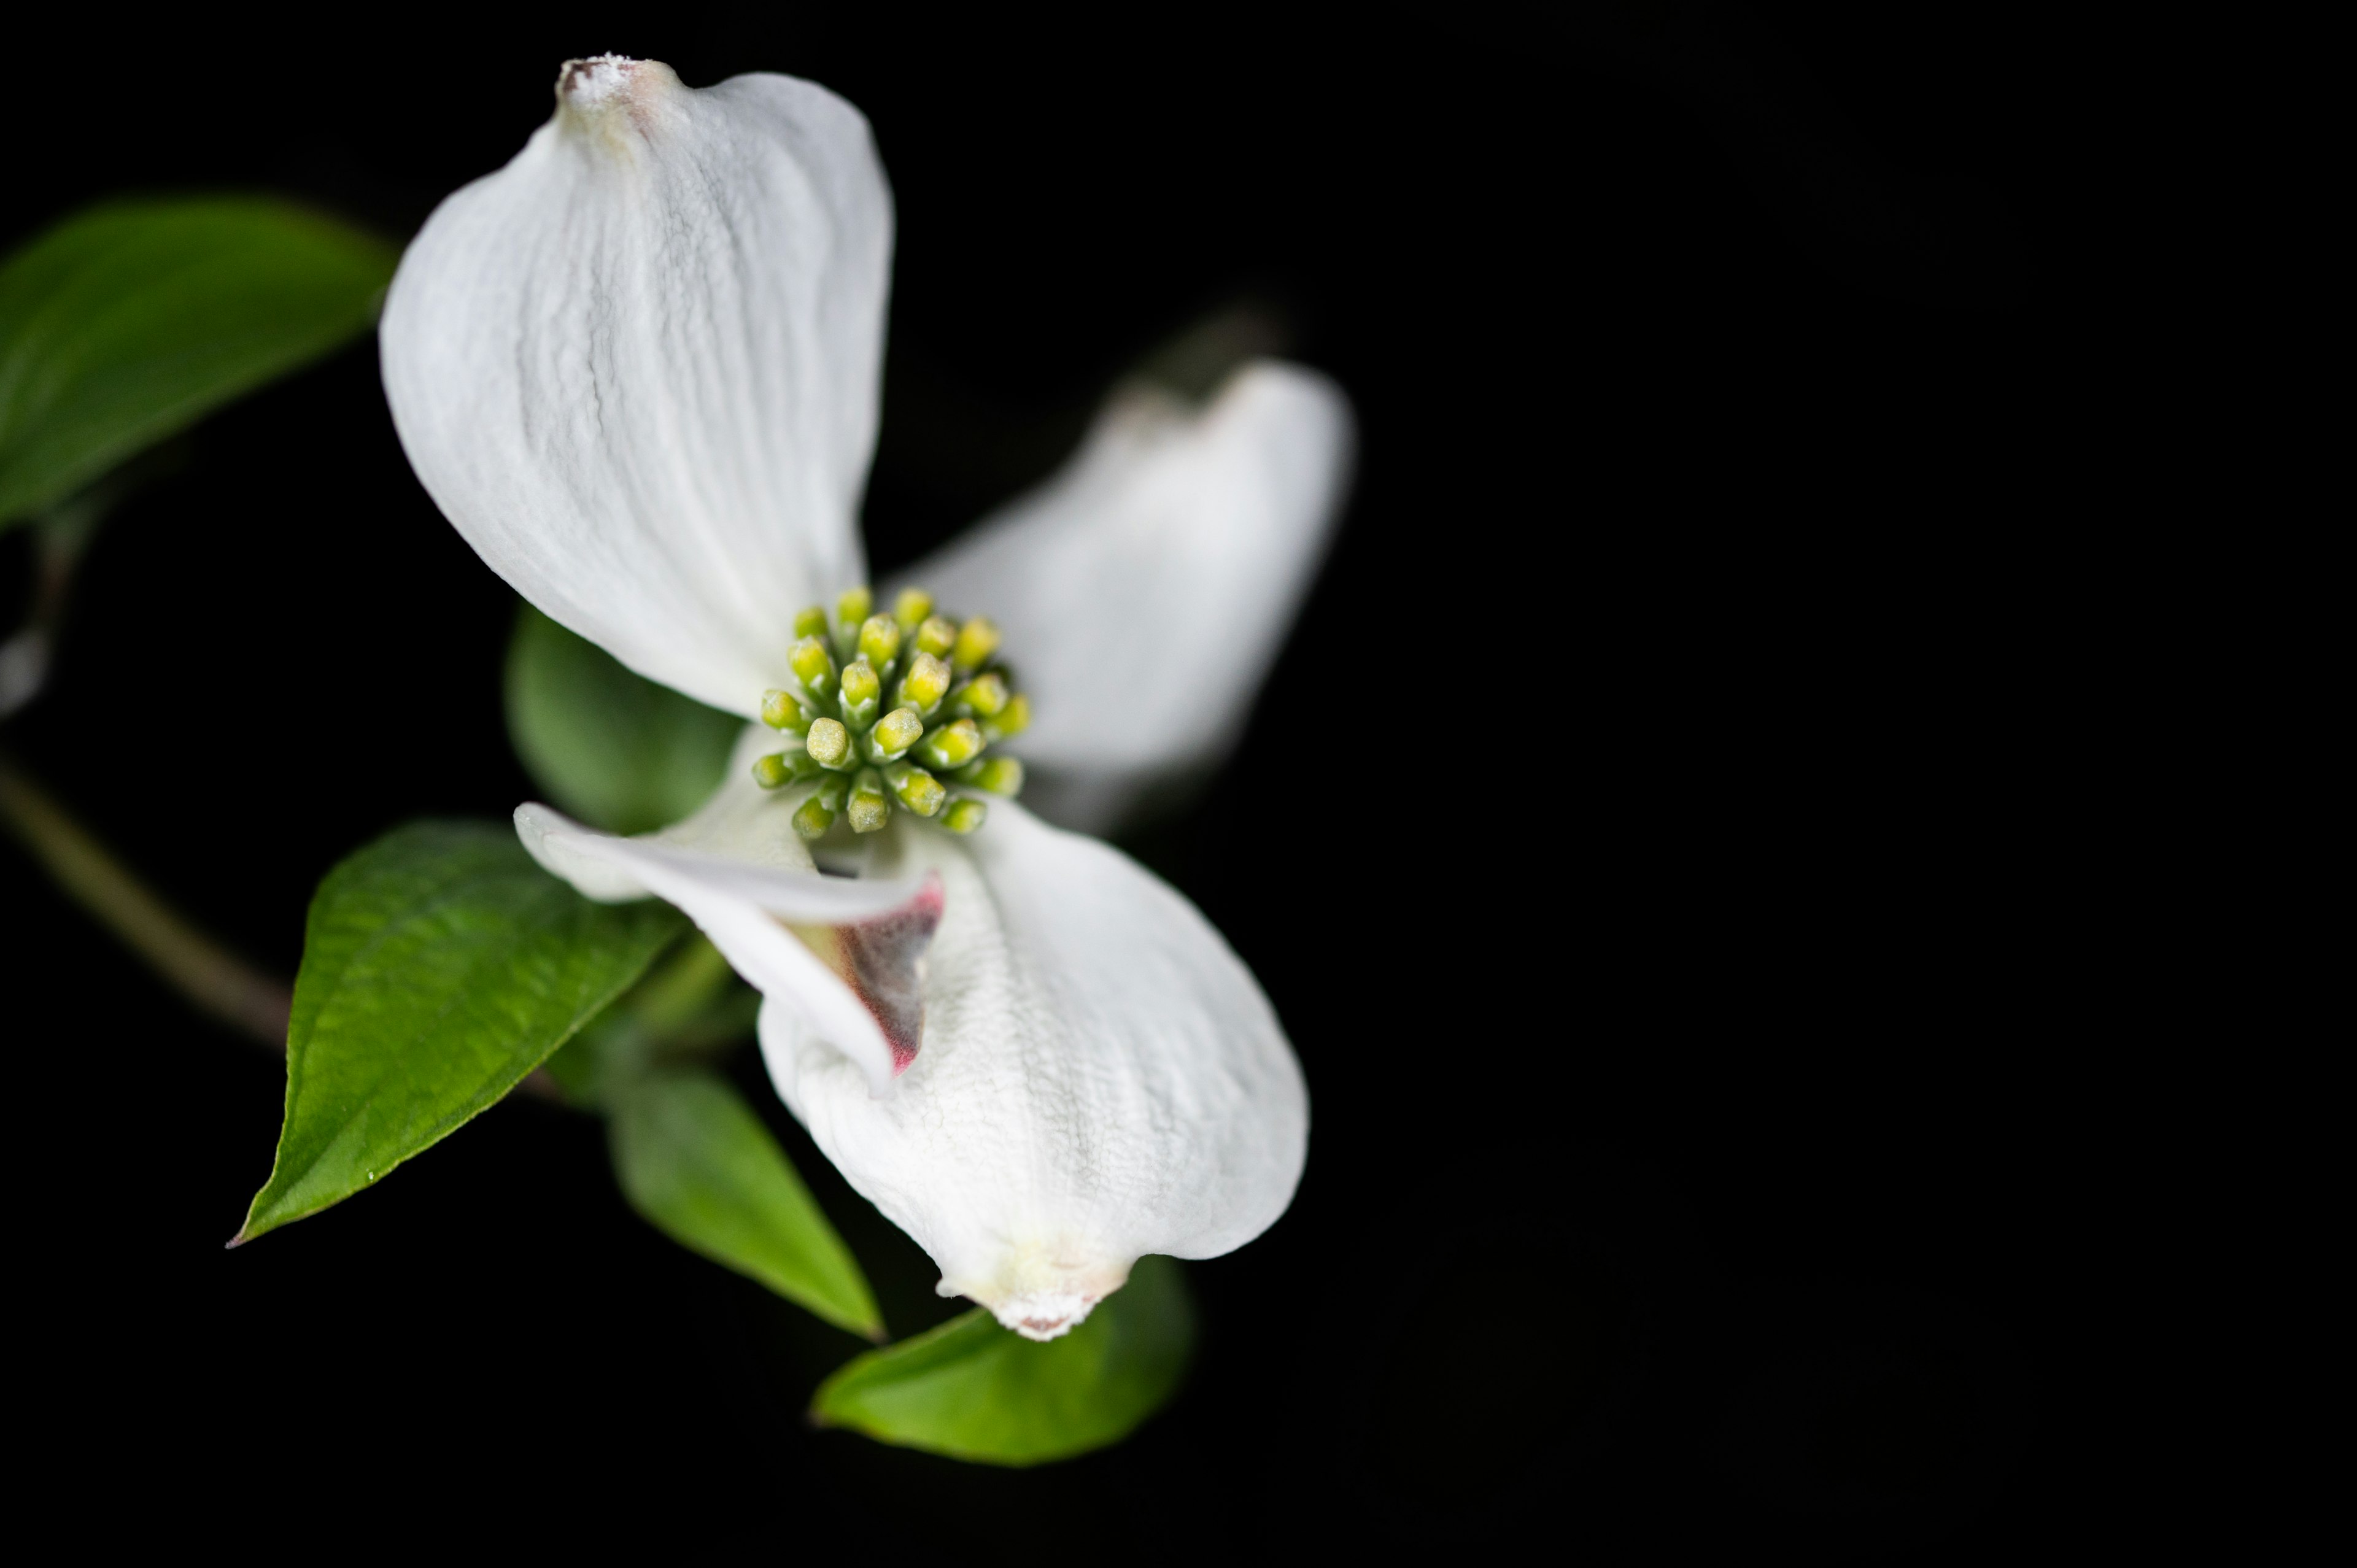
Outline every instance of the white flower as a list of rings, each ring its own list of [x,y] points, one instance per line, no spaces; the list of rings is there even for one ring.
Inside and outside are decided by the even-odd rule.
[[[448,198],[404,257],[382,324],[384,383],[403,443],[428,492],[482,557],[535,606],[652,680],[752,718],[766,690],[790,686],[794,614],[866,579],[856,514],[874,440],[892,203],[863,117],[813,83],[759,74],[694,91],[661,64],[608,59],[566,65],[554,116],[507,166]],[[1114,850],[999,802],[981,830],[958,837],[902,812],[847,847],[857,879],[823,875],[789,821],[808,789],[762,790],[748,766],[780,737],[754,725],[721,791],[693,819],[655,836],[618,839],[527,804],[518,831],[539,861],[596,899],[662,897],[686,911],[763,996],[759,1040],[780,1096],[852,1183],[929,1251],[948,1293],[970,1295],[1034,1338],[1068,1330],[1147,1252],[1208,1258],[1251,1240],[1287,1207],[1306,1155],[1307,1096],[1286,1037],[1249,972],[1187,901]],[[1118,397],[1068,471],[910,573],[952,609],[992,612],[1019,662],[1036,720],[1024,743],[1072,821],[1101,822],[1156,779],[1215,762],[1231,741],[1314,566],[1348,461],[1349,412],[1331,385],[1297,367],[1248,366],[1200,412],[1140,392]]]

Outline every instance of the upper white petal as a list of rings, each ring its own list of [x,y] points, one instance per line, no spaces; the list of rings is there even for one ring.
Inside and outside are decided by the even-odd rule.
[[[886,870],[932,869],[943,881],[945,906],[927,963],[925,1045],[889,1100],[874,1099],[856,1069],[817,1043],[796,1015],[772,1004],[761,1013],[762,1049],[780,1094],[848,1180],[924,1247],[942,1271],[942,1290],[988,1304],[1009,1327],[1043,1338],[1069,1329],[1147,1252],[1200,1259],[1231,1251],[1265,1230],[1288,1206],[1305,1159],[1308,1107],[1300,1072],[1271,1007],[1245,966],[1185,898],[1108,845],[1049,827],[1013,803],[996,803],[983,829],[962,841],[916,824],[895,825],[877,861]]]
[[[1155,392],[1132,389],[1113,399],[1071,464],[1042,488],[996,513],[904,575],[954,614],[989,614],[1004,629],[1006,655],[1032,702],[1033,724],[1014,749],[1042,770],[1044,786],[1069,779],[1087,792],[1058,791],[1058,819],[1083,828],[1103,825],[1135,789],[1170,771],[1215,763],[1232,742],[1314,574],[1348,476],[1353,431],[1348,401],[1329,380],[1298,367],[1263,360],[1241,369],[1200,412]]]
[[[538,607],[640,672],[715,706],[752,714],[765,687],[784,684],[793,612],[865,577],[856,515],[876,432],[878,370],[893,221],[890,196],[864,118],[823,87],[780,75],[748,75],[697,91],[652,61],[568,65],[555,114],[509,165],[447,199],[408,250],[392,286],[381,329],[384,385],[402,442],[426,490],[484,560]]]

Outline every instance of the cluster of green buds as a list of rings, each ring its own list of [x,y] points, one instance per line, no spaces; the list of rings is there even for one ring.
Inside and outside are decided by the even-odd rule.
[[[818,787],[792,815],[793,827],[804,838],[816,840],[845,816],[857,833],[886,827],[896,805],[962,835],[983,824],[987,805],[964,789],[1013,797],[1022,786],[1022,765],[1012,757],[983,756],[987,746],[1019,734],[1028,722],[1028,705],[996,667],[1000,633],[984,618],[959,624],[934,613],[931,596],[916,588],[900,592],[890,614],[874,614],[870,590],[861,586],[842,594],[832,627],[823,607],[807,608],[796,617],[789,662],[801,692],[766,692],[760,715],[770,727],[800,738],[802,746],[761,757],[754,766],[757,782],[772,789],[815,780]]]

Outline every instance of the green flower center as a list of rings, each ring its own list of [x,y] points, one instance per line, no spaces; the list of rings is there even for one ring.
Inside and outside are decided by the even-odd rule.
[[[930,594],[904,589],[889,615],[873,614],[870,590],[860,586],[842,594],[833,625],[820,607],[799,613],[789,662],[801,691],[771,690],[764,694],[760,716],[771,727],[801,738],[802,746],[761,757],[753,767],[757,782],[771,789],[816,780],[817,788],[793,814],[793,827],[804,839],[818,839],[845,817],[856,832],[877,832],[888,824],[896,806],[963,835],[983,824],[988,807],[967,789],[1013,798],[1022,787],[1023,765],[1013,757],[984,756],[988,746],[1020,733],[1028,723],[1028,704],[996,667],[1000,633],[985,618],[957,623],[934,612]]]

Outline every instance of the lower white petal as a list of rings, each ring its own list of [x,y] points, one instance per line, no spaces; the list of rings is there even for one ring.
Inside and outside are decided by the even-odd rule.
[[[1114,399],[1069,467],[1037,492],[1015,501],[904,575],[953,614],[987,614],[999,623],[1035,718],[1017,748],[1041,774],[1040,800],[1060,821],[1082,829],[1106,826],[1136,793],[1172,773],[1215,764],[1232,743],[1314,575],[1348,473],[1352,435],[1349,403],[1329,380],[1297,367],[1263,360],[1240,370],[1200,412],[1156,392],[1132,390]]]
[[[1113,848],[1047,825],[1005,802],[971,838],[954,839],[919,824],[895,824],[877,851],[877,868],[939,875],[945,905],[927,964],[924,1047],[889,1099],[876,1099],[855,1067],[819,1043],[797,1010],[765,1004],[759,1034],[780,1095],[850,1182],[926,1249],[942,1272],[942,1290],[983,1302],[1009,1327],[1042,1340],[1068,1331],[1148,1252],[1197,1259],[1228,1252],[1263,1232],[1288,1206],[1305,1160],[1308,1106],[1301,1074],[1272,1009],[1246,967],[1186,899]]]

